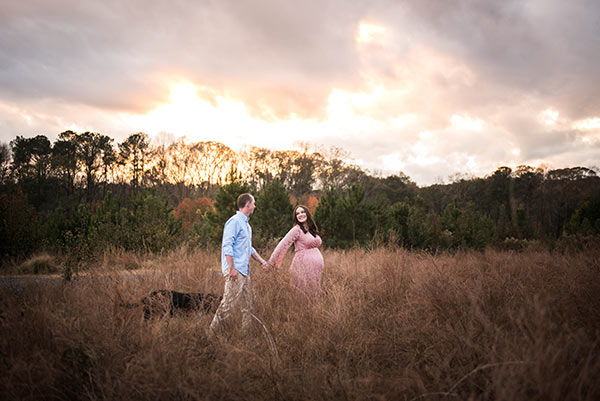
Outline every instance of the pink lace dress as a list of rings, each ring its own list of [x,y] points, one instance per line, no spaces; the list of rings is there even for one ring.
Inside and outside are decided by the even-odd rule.
[[[322,242],[318,235],[315,237],[309,232],[304,233],[298,225],[294,226],[277,245],[269,260],[270,263],[279,268],[288,250],[293,243],[295,246],[295,254],[290,266],[290,281],[291,285],[302,291],[314,294],[320,290],[321,278],[324,266],[324,261],[319,248]]]

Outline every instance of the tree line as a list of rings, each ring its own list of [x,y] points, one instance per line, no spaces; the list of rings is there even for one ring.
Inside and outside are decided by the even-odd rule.
[[[153,144],[145,133],[134,133],[119,143],[100,133],[64,131],[53,143],[44,135],[27,138],[18,136],[8,144],[0,144],[0,254],[4,258],[23,257],[43,249],[85,259],[108,249],[161,252],[183,244],[190,246],[213,246],[219,243],[223,223],[236,210],[235,199],[239,193],[248,191],[256,194],[258,208],[252,220],[258,245],[264,245],[281,236],[290,228],[293,207],[300,202],[310,207],[320,228],[325,246],[339,248],[388,245],[428,250],[484,249],[489,246],[518,248],[535,241],[551,246],[563,237],[600,236],[600,179],[594,169],[583,167],[556,169],[526,166],[500,167],[485,177],[456,176],[451,183],[419,187],[402,173],[382,177],[371,174],[348,162],[346,153],[340,148],[312,149],[305,143],[301,151],[280,151],[250,146],[236,152],[218,141],[187,143],[182,139],[169,144]]]

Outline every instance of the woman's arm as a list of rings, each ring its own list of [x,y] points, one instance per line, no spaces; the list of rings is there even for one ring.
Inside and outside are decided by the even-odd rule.
[[[284,237],[278,244],[269,259],[269,264],[277,268],[279,268],[288,250],[291,246],[298,238],[300,234],[301,230],[298,225],[294,225]]]

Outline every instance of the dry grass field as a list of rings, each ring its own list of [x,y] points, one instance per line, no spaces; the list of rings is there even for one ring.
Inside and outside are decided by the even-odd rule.
[[[323,293],[318,299],[308,299],[289,288],[287,271],[264,272],[254,265],[252,272],[258,322],[254,332],[245,337],[236,326],[231,329],[228,339],[220,342],[208,339],[206,331],[212,317],[203,312],[184,313],[143,321],[141,308],[125,308],[120,304],[137,302],[154,289],[223,294],[223,280],[212,268],[219,265],[218,252],[179,250],[163,257],[142,257],[125,254],[109,254],[71,282],[57,280],[55,284],[33,281],[20,289],[0,288],[0,398],[8,400],[388,400],[598,400],[600,391],[600,250],[561,255],[548,252],[496,252],[432,255],[383,248],[378,250],[326,251]]]

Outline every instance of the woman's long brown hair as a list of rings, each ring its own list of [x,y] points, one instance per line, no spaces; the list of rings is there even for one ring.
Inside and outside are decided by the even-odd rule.
[[[308,233],[309,231],[315,238],[318,234],[318,228],[309,210],[305,205],[299,205],[293,209],[293,220],[295,224],[299,225],[303,232],[306,233],[307,231],[302,223],[297,220],[296,212],[298,208],[302,208],[307,216]]]

